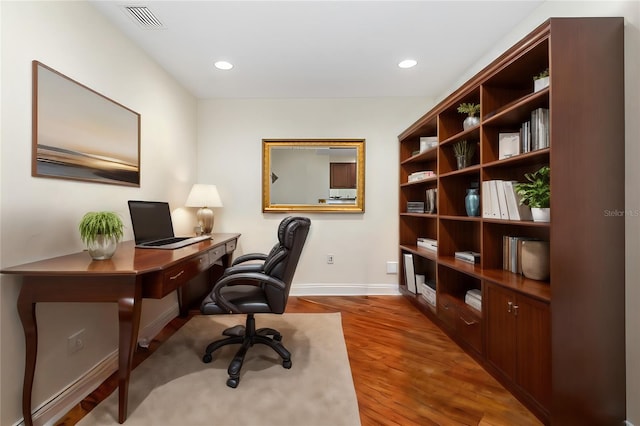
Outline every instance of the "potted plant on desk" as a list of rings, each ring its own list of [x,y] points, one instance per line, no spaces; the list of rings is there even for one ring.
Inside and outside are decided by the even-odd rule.
[[[89,253],[94,260],[103,260],[110,259],[115,252],[118,242],[122,239],[124,226],[122,220],[115,212],[89,212],[84,215],[79,225],[79,230],[82,241],[86,244]]]

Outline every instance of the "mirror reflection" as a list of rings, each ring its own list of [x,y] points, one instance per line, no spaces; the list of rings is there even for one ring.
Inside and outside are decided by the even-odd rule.
[[[364,212],[364,140],[263,140],[263,212],[288,211],[355,212]]]

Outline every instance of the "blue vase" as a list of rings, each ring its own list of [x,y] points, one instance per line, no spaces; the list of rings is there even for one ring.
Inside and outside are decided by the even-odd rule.
[[[467,194],[465,198],[465,206],[466,212],[468,216],[479,216],[479,202],[480,202],[479,198],[478,189],[476,188],[467,188]]]

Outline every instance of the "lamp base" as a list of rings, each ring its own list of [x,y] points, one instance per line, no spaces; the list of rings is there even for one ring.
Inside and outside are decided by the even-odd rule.
[[[203,207],[198,210],[196,215],[198,220],[199,225],[204,235],[209,235],[212,233],[214,222],[214,215],[212,210],[206,207]]]

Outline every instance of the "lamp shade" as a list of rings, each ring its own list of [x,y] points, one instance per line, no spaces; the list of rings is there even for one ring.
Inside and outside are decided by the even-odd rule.
[[[200,184],[194,184],[190,192],[185,205],[188,207],[224,207],[217,189],[216,185]]]

